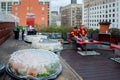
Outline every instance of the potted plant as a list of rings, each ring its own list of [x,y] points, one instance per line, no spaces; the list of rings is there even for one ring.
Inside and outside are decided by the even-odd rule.
[[[18,39],[19,39],[20,35],[20,30],[22,33],[21,32],[21,37],[23,40],[24,32],[24,28],[21,26],[15,26],[13,30],[15,37],[13,38]]]
[[[14,34],[14,38],[17,39],[19,38],[19,26],[15,26],[13,30]]]

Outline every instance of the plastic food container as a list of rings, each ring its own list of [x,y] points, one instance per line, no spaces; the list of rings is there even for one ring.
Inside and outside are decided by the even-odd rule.
[[[45,80],[54,79],[60,74],[62,70],[62,66],[59,60],[59,57],[54,53],[53,52],[41,49],[23,49],[25,50],[20,50],[15,52],[11,55],[8,63],[6,67],[6,70],[9,75],[13,78],[19,80]],[[33,77],[34,72],[32,75],[30,72],[31,69],[33,69],[37,71],[35,74],[37,74],[36,76],[34,75]]]

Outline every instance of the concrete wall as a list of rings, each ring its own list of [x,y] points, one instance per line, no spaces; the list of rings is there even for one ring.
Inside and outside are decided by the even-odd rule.
[[[0,45],[6,41],[13,33],[13,29],[15,25],[15,23],[13,22],[0,22]]]

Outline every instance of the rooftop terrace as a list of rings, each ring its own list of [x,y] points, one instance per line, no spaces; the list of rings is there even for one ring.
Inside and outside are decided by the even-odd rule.
[[[83,80],[119,80],[120,78],[120,63],[115,62],[110,59],[112,56],[113,58],[113,51],[109,50],[100,50],[102,49],[96,50],[96,51],[100,53],[100,55],[92,56],[82,56],[79,54],[78,54],[76,49],[74,48],[68,48],[69,46],[69,44],[65,45],[64,46],[64,50],[62,51],[60,56],[62,57],[63,61],[66,61],[64,62],[68,65],[72,68],[66,68],[64,69],[66,69],[65,73],[64,74],[62,73],[66,78],[65,80],[82,80],[83,77]],[[5,64],[6,64],[9,58],[9,55],[15,51],[17,50],[31,48],[30,44],[27,43],[23,41],[14,40],[12,36],[11,38],[10,38],[4,43],[0,46],[0,61]],[[66,71],[70,70],[72,69],[72,74],[68,75],[68,71],[67,74],[66,73],[65,75]],[[1,79],[4,80],[15,80],[13,79],[8,78],[6,79]],[[68,46],[67,48],[65,47]],[[6,76],[1,76],[4,77]],[[58,78],[57,80],[59,80]],[[62,80],[64,79],[60,79]],[[67,78],[68,77],[68,79]]]

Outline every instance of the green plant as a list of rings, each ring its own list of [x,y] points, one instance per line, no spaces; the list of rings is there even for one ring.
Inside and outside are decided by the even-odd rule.
[[[38,31],[39,32],[54,33],[61,33],[62,34],[62,38],[65,39],[67,35],[67,31],[68,32],[73,28],[71,27],[67,27],[63,26],[59,27],[55,26],[48,26],[50,27],[43,28]]]
[[[89,28],[87,29],[89,33],[99,33],[99,29],[98,29]]]
[[[21,31],[25,30],[25,27],[23,26],[15,26],[13,31],[18,31],[23,30]]]
[[[108,30],[111,34],[111,36],[120,36],[120,29],[116,28],[111,28]]]

